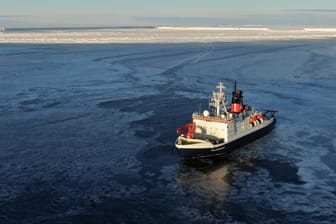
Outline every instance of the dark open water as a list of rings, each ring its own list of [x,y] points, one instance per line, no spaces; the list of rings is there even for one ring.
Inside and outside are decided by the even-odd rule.
[[[336,223],[336,154],[335,150],[336,116],[336,40],[331,40],[252,43],[78,45],[0,45],[0,223],[222,223]],[[175,129],[190,120],[191,113],[198,110],[200,104],[206,108],[209,95],[218,81],[223,81],[231,91],[234,80],[238,80],[239,87],[245,91],[245,102],[260,108],[280,109],[277,127],[272,133],[222,158],[182,161],[174,150]]]

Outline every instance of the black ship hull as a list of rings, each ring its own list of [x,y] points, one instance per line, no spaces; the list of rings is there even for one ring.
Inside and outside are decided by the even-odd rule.
[[[216,148],[205,148],[201,149],[183,148],[178,148],[177,150],[180,156],[184,158],[200,158],[216,156],[224,154],[230,152],[230,151],[240,147],[256,140],[257,139],[262,137],[271,131],[275,127],[276,119],[274,118],[272,122],[266,126],[262,128],[231,142],[228,143],[224,145],[221,145]]]

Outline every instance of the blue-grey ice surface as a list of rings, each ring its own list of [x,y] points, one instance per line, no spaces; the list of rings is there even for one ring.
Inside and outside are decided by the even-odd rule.
[[[134,44],[71,45],[67,44],[0,44],[0,223],[223,223],[336,223],[336,154],[335,150],[336,124],[336,39],[329,40],[279,41],[232,43]],[[244,90],[245,103],[261,108],[280,110],[277,126],[270,134],[221,158],[186,161],[180,159],[174,149],[177,128],[190,120],[192,112],[198,111],[199,105],[207,107],[208,97],[218,81],[223,81],[231,92],[234,80],[238,80],[238,87]]]

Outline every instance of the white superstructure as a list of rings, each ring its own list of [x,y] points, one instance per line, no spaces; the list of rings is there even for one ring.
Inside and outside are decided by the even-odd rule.
[[[226,98],[227,98],[224,85],[221,81],[217,86],[218,91],[212,93],[212,97],[209,104],[211,107],[212,111],[205,110],[202,114],[194,113],[192,116],[193,122],[196,126],[194,136],[196,138],[213,140],[219,142],[228,142],[240,137],[245,134],[250,132],[250,131],[263,126],[263,116],[260,112],[259,114],[255,111],[253,107],[242,105],[242,94],[240,97],[239,102],[233,104],[230,110],[226,109],[228,104]],[[240,104],[238,110],[232,111],[236,105],[234,104]],[[233,95],[239,90],[234,89]],[[255,117],[254,122],[251,118]]]

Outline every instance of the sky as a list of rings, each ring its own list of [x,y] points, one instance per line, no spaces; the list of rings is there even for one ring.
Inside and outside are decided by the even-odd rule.
[[[336,27],[336,0],[118,0],[34,0],[0,0],[0,26],[9,27],[76,27],[99,26],[160,26],[158,25],[207,26],[248,25],[275,26],[332,26]]]

